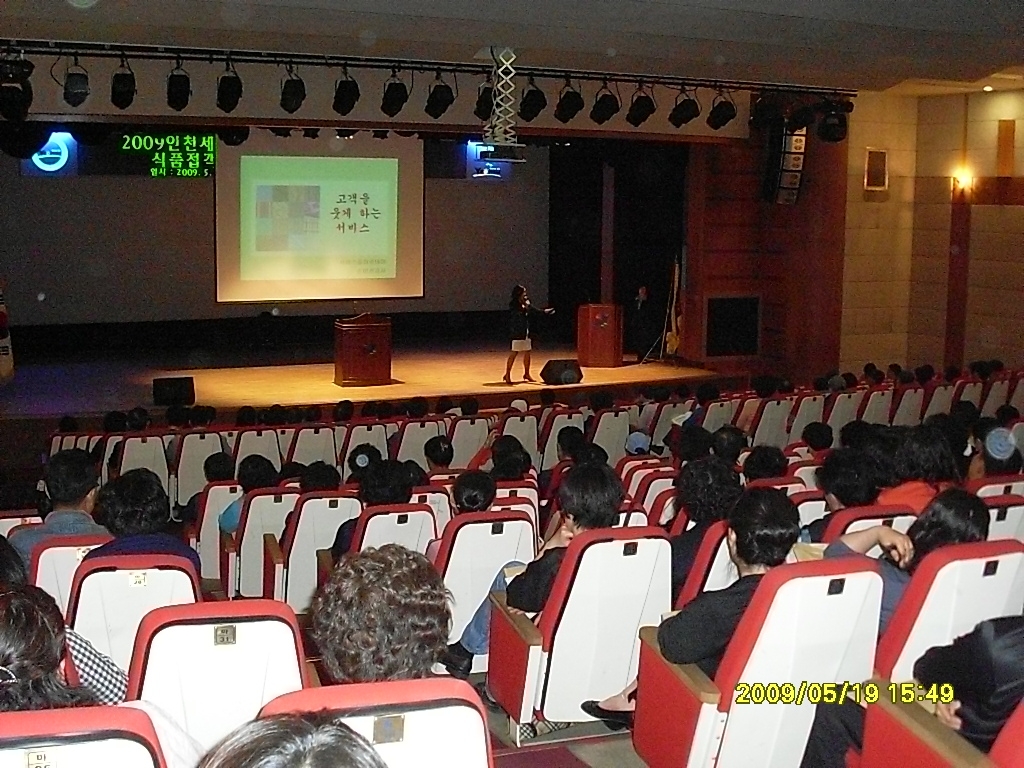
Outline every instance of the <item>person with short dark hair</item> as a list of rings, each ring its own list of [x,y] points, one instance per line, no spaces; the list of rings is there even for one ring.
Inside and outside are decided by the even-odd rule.
[[[407,408],[408,416],[413,419],[422,419],[428,416],[430,408],[427,399],[421,396],[418,396],[411,399],[407,402]]]
[[[943,376],[946,383],[954,383],[961,377],[961,371],[959,367],[952,365],[950,365],[945,367]]]
[[[775,446],[755,446],[747,456],[743,464],[743,474],[747,482],[763,479],[771,479],[783,477],[786,473],[788,466],[788,461],[782,451]]]
[[[557,402],[557,395],[555,391],[552,387],[544,387],[539,394],[540,405],[545,408],[550,408],[555,406]]]
[[[818,421],[808,423],[805,427],[801,434],[801,439],[811,450],[812,457],[818,453],[830,450],[834,439],[832,427],[825,423]]]
[[[454,484],[452,491],[453,499],[458,513],[482,512],[488,510],[494,502],[496,495],[496,483],[488,473],[477,470],[469,470],[459,475]]]
[[[885,429],[887,427],[877,426],[861,420],[853,420],[844,425],[840,430],[839,441],[841,446],[847,448],[863,448],[868,441],[871,440],[873,432],[878,429]]]
[[[469,396],[461,399],[458,406],[462,416],[477,416],[479,413],[479,403],[476,397]]]
[[[782,565],[799,535],[799,517],[796,507],[783,491],[770,488],[745,490],[728,513],[727,547],[738,572],[740,578],[726,589],[701,593],[674,615],[662,622],[658,630],[658,645],[665,658],[674,664],[696,664],[704,674],[713,679],[734,633],[754,595],[763,575],[773,568]],[[615,727],[632,727],[636,685],[635,681],[622,692],[601,702],[587,701],[580,706],[585,712]]]
[[[114,540],[92,550],[86,555],[85,559],[119,555],[172,555],[189,559],[198,574],[202,571],[198,553],[177,537],[168,532],[171,523],[169,499],[159,478],[151,470],[139,468],[127,472],[104,486],[98,494],[97,504],[101,517]]]
[[[737,427],[730,425],[726,425],[721,427],[713,433],[711,450],[713,455],[721,459],[731,466],[737,466],[742,451],[748,447],[748,439],[745,433]]]
[[[405,463],[388,459],[371,463],[361,477],[358,494],[364,507],[400,504],[406,504],[410,502],[415,481]],[[336,563],[351,549],[357,523],[356,518],[342,523],[339,527],[331,550],[333,559]]]
[[[359,485],[372,466],[382,461],[383,457],[379,449],[374,445],[367,443],[362,443],[351,449],[347,458],[347,463],[349,471],[348,483]]]
[[[300,462],[293,461],[283,463],[277,475],[277,480],[278,484],[285,482],[298,480],[306,469],[306,465]]]
[[[532,464],[532,460],[530,456],[517,438],[511,435],[501,435],[494,440],[491,446],[492,476],[496,481],[515,481],[522,480],[528,472]]]
[[[238,410],[236,416],[236,426],[244,428],[257,426],[258,422],[258,414],[256,410],[253,406],[241,406]]]
[[[127,416],[124,412],[115,410],[105,414],[102,425],[102,431],[107,434],[114,433],[121,433],[127,431]]]
[[[925,364],[915,368],[914,373],[916,382],[922,387],[932,383],[935,377],[935,368],[929,364]]]
[[[385,763],[370,744],[346,724],[341,716],[325,711],[316,713],[288,714],[258,719],[240,726],[211,749],[199,763],[199,768],[387,768]]]
[[[877,464],[867,452],[853,448],[840,448],[831,452],[816,471],[817,486],[824,492],[827,511],[825,516],[808,524],[804,530],[804,538],[811,542],[820,542],[833,515],[843,509],[874,504],[881,489]]]
[[[238,527],[245,495],[256,490],[273,488],[279,484],[279,474],[270,460],[260,454],[252,454],[242,459],[238,466],[238,482],[242,489],[243,495],[231,502],[219,516],[219,527],[222,532],[234,534]]]
[[[309,463],[302,471],[299,477],[299,489],[302,494],[312,493],[320,491],[338,491],[341,481],[340,474],[336,468],[322,461]]]
[[[434,413],[437,415],[443,416],[454,410],[455,404],[452,398],[447,396],[443,396],[438,399],[434,408]]]
[[[1015,407],[1008,404],[1003,404],[995,411],[995,417],[999,425],[1004,428],[1009,428],[1020,419],[1020,411]]]
[[[505,591],[509,608],[530,613],[543,611],[569,544],[578,533],[615,526],[619,508],[625,496],[621,481],[608,464],[584,464],[572,467],[558,491],[563,523],[544,544],[535,559],[519,574],[508,580],[505,569],[519,564],[511,564],[498,573],[489,591]],[[466,628],[459,641],[448,646],[442,662],[453,676],[465,678],[471,668],[474,655],[488,653],[491,604],[485,599]]]
[[[431,438],[424,443],[424,453],[427,464],[427,469],[429,473],[448,471],[454,458],[454,447],[450,439],[444,435],[439,435]]]
[[[33,548],[42,542],[57,536],[99,534],[106,534],[108,530],[93,519],[98,491],[98,479],[96,469],[89,454],[81,449],[66,449],[51,456],[45,468],[44,485],[51,509],[45,517],[42,524],[22,527],[11,533],[9,540],[27,566],[30,562]]]
[[[711,453],[713,443],[712,434],[695,422],[693,416],[678,426],[674,424],[666,438],[666,442],[672,454],[679,462],[683,463],[706,457]]]
[[[346,423],[351,420],[354,416],[355,409],[352,401],[347,399],[337,402],[332,411],[333,419],[334,423]]]
[[[890,363],[887,368],[887,374],[893,381],[897,381],[899,377],[903,372],[903,367],[897,363]]]
[[[919,514],[940,491],[958,480],[958,471],[956,462],[947,440],[941,430],[929,424],[910,428],[906,432],[894,456],[894,469],[899,482],[897,486],[883,489],[878,498],[878,505],[906,505]]]
[[[142,432],[149,428],[152,422],[149,412],[146,408],[140,406],[130,410],[127,414],[127,431],[132,432]]]

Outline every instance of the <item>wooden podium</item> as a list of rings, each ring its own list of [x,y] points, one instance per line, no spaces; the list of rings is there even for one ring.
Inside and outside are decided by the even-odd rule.
[[[391,324],[389,318],[370,315],[361,315],[348,319],[335,320],[335,371],[334,384],[341,386],[363,386],[391,384]]]
[[[623,365],[623,315],[621,306],[611,304],[584,304],[579,307],[577,315],[577,355],[579,364],[584,367],[617,367]]]

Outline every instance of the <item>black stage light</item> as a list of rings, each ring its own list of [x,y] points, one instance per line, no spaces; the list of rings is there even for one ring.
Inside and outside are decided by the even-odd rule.
[[[178,58],[175,67],[168,76],[167,83],[167,103],[170,108],[179,112],[185,109],[188,105],[192,94],[189,75],[182,67],[182,59]]]
[[[690,122],[701,114],[701,106],[696,97],[696,91],[691,95],[684,89],[682,89],[676,99],[675,104],[668,117],[669,122],[677,129]]]
[[[409,97],[409,89],[407,85],[398,78],[397,68],[393,68],[391,76],[385,85],[381,105],[381,111],[388,116],[393,118],[403,109]]]
[[[628,123],[634,127],[638,127],[654,114],[657,108],[656,104],[650,92],[641,84],[639,84],[637,90],[633,95],[630,107],[625,118]]]
[[[435,81],[429,92],[424,110],[428,116],[436,120],[442,116],[455,101],[455,95],[451,86],[446,83],[443,79],[440,70],[436,74]]]
[[[302,130],[303,136],[308,139],[315,139],[319,138],[320,128],[306,128]]]
[[[590,119],[600,126],[605,123],[620,111],[621,107],[619,99],[609,89],[606,81],[599,90],[594,104],[590,112]]]
[[[306,90],[304,82],[300,76],[296,74],[294,65],[290,64],[286,68],[287,75],[282,83],[280,103],[281,108],[286,112],[293,115],[302,105],[306,97]]]
[[[352,111],[359,100],[361,94],[358,83],[348,75],[347,66],[343,70],[343,77],[336,82],[332,108],[338,114],[343,116],[347,115]]]
[[[243,84],[231,61],[227,59],[225,71],[218,80],[216,102],[216,106],[225,113],[230,113],[236,109],[243,94]]]
[[[518,112],[519,118],[526,122],[531,122],[547,107],[547,102],[546,95],[536,84],[532,75],[528,80],[527,86],[523,93]]]
[[[122,110],[127,109],[133,102],[137,91],[135,75],[128,62],[126,57],[122,56],[119,69],[113,74],[111,82],[111,93],[110,98],[112,105]]]
[[[0,58],[0,115],[9,121],[25,121],[33,100],[33,92],[29,79],[34,69],[34,63],[24,59]]]
[[[564,124],[575,118],[585,105],[582,95],[573,87],[569,78],[566,78],[565,84],[561,92],[553,114],[556,120]]]
[[[358,130],[348,129],[336,129],[336,137],[339,139],[349,139],[354,137],[358,132]]]
[[[90,93],[88,72],[79,63],[79,59],[75,55],[72,65],[66,70],[63,86],[63,97],[68,106],[79,107],[85,102]]]
[[[834,143],[842,142],[847,138],[848,130],[848,120],[847,115],[852,112],[854,106],[852,101],[837,101],[827,100],[818,106],[824,115],[818,120],[817,131],[818,138],[825,142]]]
[[[479,86],[477,98],[473,113],[480,121],[485,122],[489,121],[494,108],[494,88],[492,83],[490,74],[488,74],[486,80]]]
[[[757,130],[765,130],[782,117],[782,108],[777,97],[773,94],[761,94],[756,97],[751,106],[749,120],[749,126]]]
[[[0,151],[18,159],[27,160],[42,149],[49,140],[52,128],[49,124],[37,122],[19,122],[0,123]]]
[[[815,107],[812,105],[804,105],[796,108],[792,111],[788,120],[788,127],[791,131],[795,131],[807,128],[814,124],[816,117]]]
[[[714,130],[719,130],[733,120],[737,115],[737,110],[735,104],[721,93],[715,99],[706,119],[707,125]]]
[[[250,128],[246,126],[230,127],[220,128],[217,132],[220,139],[226,146],[238,146],[245,142],[250,136]]]

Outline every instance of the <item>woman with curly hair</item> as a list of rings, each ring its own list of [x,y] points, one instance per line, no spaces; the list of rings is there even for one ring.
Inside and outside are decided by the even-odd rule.
[[[335,683],[366,682],[430,677],[432,665],[440,660],[445,651],[451,617],[447,591],[440,575],[425,557],[393,543],[380,547],[346,555],[336,565],[328,581],[315,597],[312,608],[312,635],[321,653],[324,667]]]

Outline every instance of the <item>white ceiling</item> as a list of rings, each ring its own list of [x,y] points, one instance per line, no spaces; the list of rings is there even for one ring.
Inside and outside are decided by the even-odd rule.
[[[879,90],[903,83],[902,88],[976,85],[997,72],[1024,65],[1024,2],[1018,0],[685,0],[391,0],[83,0],[0,0],[0,35],[23,38],[267,50],[470,62],[483,46],[508,45],[516,49],[521,65]],[[991,81],[998,87],[1022,87],[1018,80]]]

